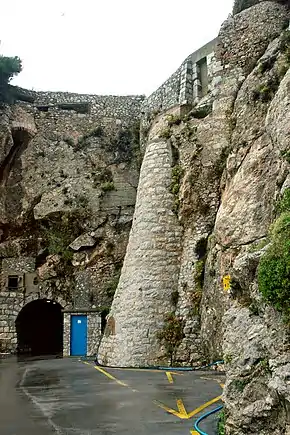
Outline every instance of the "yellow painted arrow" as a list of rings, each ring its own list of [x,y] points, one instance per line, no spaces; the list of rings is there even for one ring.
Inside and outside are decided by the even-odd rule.
[[[168,379],[169,383],[172,383],[170,384],[174,383],[173,375],[180,375],[178,376],[182,375],[181,376],[184,374],[175,372],[167,371],[165,372]]]
[[[222,396],[219,396],[215,398],[197,408],[189,413],[187,412],[183,402],[181,398],[176,400],[178,411],[174,409],[168,407],[160,402],[156,401],[154,401],[155,404],[167,412],[181,419],[189,419],[191,418],[212,404],[220,400]]]

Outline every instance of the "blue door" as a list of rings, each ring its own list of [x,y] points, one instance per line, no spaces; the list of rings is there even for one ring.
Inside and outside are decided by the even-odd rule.
[[[87,315],[71,315],[71,350],[70,354],[73,356],[85,356],[87,353]]]

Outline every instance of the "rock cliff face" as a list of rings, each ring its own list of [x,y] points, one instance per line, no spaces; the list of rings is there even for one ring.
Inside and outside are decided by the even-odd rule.
[[[16,343],[15,320],[19,311],[29,300],[29,293],[57,300],[63,308],[78,309],[98,309],[104,313],[108,312],[118,280],[125,252],[133,214],[139,175],[140,152],[139,147],[139,120],[141,97],[100,97],[50,93],[24,93],[20,90],[21,98],[32,102],[16,101],[14,105],[2,107],[0,121],[0,245],[1,277],[0,305],[1,315],[0,340],[0,351],[15,351]],[[22,272],[35,274],[34,284],[30,285],[28,281],[16,291],[7,291],[7,276]],[[23,258],[29,260],[29,270],[22,266]]]
[[[175,362],[197,363],[205,359],[225,358],[227,378],[224,395],[226,419],[226,433],[232,435],[252,434],[289,434],[289,335],[281,314],[265,302],[258,288],[257,269],[260,259],[267,249],[269,229],[277,213],[277,202],[289,184],[289,159],[283,159],[289,150],[289,56],[288,5],[265,0],[228,19],[221,28],[216,51],[217,67],[211,92],[184,117],[181,111],[168,110],[161,113],[151,122],[142,169],[134,220],[120,281],[109,318],[110,323],[100,348],[100,360],[115,366],[159,363],[169,358],[167,341],[171,341]],[[231,290],[225,291],[222,280],[228,275],[231,279]],[[167,276],[171,270],[172,276],[169,289]],[[171,165],[171,185],[169,178],[169,165]]]

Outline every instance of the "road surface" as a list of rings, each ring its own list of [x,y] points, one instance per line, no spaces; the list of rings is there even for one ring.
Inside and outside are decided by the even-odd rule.
[[[197,435],[193,430],[194,420],[205,412],[216,407],[219,403],[217,398],[222,392],[223,375],[211,371],[187,372],[179,374],[149,370],[125,370],[95,367],[93,363],[85,363],[72,358],[37,360],[30,360],[19,362],[13,357],[0,360],[0,435],[108,435],[114,434],[123,435],[127,434],[146,435]],[[216,435],[217,416],[212,416],[202,424],[202,429],[210,435]]]

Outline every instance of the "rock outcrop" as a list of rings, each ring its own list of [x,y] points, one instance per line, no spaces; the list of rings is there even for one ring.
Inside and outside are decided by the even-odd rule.
[[[210,92],[185,117],[182,111],[165,110],[151,122],[142,169],[135,217],[119,285],[109,318],[111,322],[100,348],[100,361],[114,365],[146,365],[166,360],[166,340],[175,339],[174,362],[196,364],[204,359],[212,360],[224,357],[227,373],[227,378],[224,395],[226,420],[226,433],[231,435],[256,434],[289,434],[289,335],[280,313],[263,299],[258,288],[257,269],[260,259],[267,250],[269,230],[277,212],[277,202],[289,184],[289,159],[282,158],[289,152],[289,94],[290,79],[289,68],[289,10],[285,2],[264,1],[249,7],[225,22],[221,29],[216,50],[216,70]],[[171,300],[166,276],[162,284],[165,265],[160,260],[167,258],[166,240],[169,240],[168,227],[172,218],[172,200],[162,204],[163,194],[156,195],[161,179],[168,189],[168,165],[159,165],[159,157],[164,151],[165,144],[175,155],[171,176],[172,182],[169,191],[175,195],[175,210],[181,230],[176,240],[174,267],[175,272],[172,276],[172,290],[178,289],[177,298]],[[156,243],[152,223],[144,233],[146,219],[153,214],[154,226],[162,222],[156,233],[157,238],[163,229],[165,237],[162,251]],[[181,339],[172,325],[165,325],[173,314],[183,329]],[[154,146],[156,172],[147,162]],[[231,281],[231,290],[223,287],[223,280],[227,275]],[[162,208],[160,221],[155,204],[156,198]],[[139,235],[144,250],[140,256],[138,244]],[[138,292],[145,284],[147,295]],[[153,213],[150,207],[150,198],[156,209]],[[125,306],[130,310],[124,313]]]

